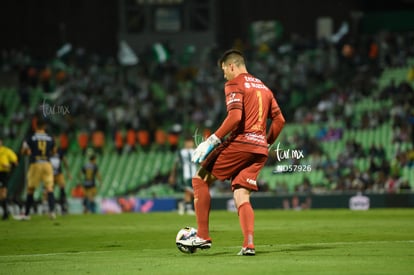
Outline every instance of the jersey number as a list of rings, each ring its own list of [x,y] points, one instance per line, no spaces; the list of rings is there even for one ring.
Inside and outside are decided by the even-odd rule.
[[[262,122],[263,118],[262,119],[263,112],[263,108],[262,95],[260,91],[256,91],[256,95],[258,99],[258,113],[259,111],[258,118],[258,122]]]
[[[93,180],[94,178],[94,170],[90,169],[86,169],[85,174],[86,181],[87,180]]]
[[[38,148],[41,153],[42,156],[46,156],[47,146],[47,142],[43,140],[39,140],[38,143]]]
[[[260,91],[256,91],[256,95],[258,100],[258,117],[256,122],[255,125],[252,126],[252,130],[263,131],[263,124],[262,126],[263,118],[263,107],[262,94]]]

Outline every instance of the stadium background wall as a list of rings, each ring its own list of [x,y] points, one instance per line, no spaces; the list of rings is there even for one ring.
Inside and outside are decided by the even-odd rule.
[[[370,197],[370,208],[391,208],[393,207],[398,208],[414,207],[414,194],[370,194],[365,196]],[[311,198],[311,209],[324,208],[349,208],[349,198],[356,194],[349,194],[327,195],[313,195],[309,196]],[[283,202],[286,198],[290,202],[294,195],[288,195],[286,196],[252,196],[251,199],[252,204],[255,209],[283,209]],[[222,198],[212,198],[212,209],[219,210],[227,209],[227,202],[232,197],[224,197]],[[297,195],[301,204],[308,196],[303,195]]]
[[[82,47],[89,51],[104,55],[116,55],[119,39],[127,38],[131,44],[137,47],[144,47],[149,45],[152,39],[168,38],[178,45],[183,39],[196,43],[195,37],[210,39],[200,41],[201,45],[207,45],[212,43],[211,38],[227,49],[237,39],[247,40],[249,34],[247,30],[250,23],[256,20],[277,20],[281,22],[286,33],[294,33],[306,36],[314,36],[316,31],[315,21],[318,17],[328,15],[333,18],[336,31],[343,21],[350,21],[352,11],[360,11],[366,14],[372,12],[376,13],[363,23],[365,30],[369,31],[384,26],[384,22],[402,22],[393,24],[393,30],[407,29],[407,25],[412,26],[412,20],[393,20],[388,15],[384,16],[375,12],[384,12],[399,11],[412,12],[414,5],[413,0],[352,0],[342,1],[320,0],[315,1],[287,0],[270,1],[266,0],[228,0],[224,1],[214,0],[204,0],[190,1],[186,0],[168,1],[161,0],[149,1],[142,0],[138,1],[122,0],[118,1],[80,0],[65,0],[61,1],[45,0],[37,1],[22,0],[18,1],[2,1],[0,11],[0,22],[2,38],[2,48],[8,49],[12,48],[29,49],[32,55],[38,58],[53,57],[58,49],[63,43],[70,42],[75,48]],[[172,2],[182,3],[180,7],[184,9],[182,30],[176,33],[160,32],[153,31],[154,23],[150,19],[154,11],[146,6],[135,3],[154,3],[150,6],[166,6]],[[142,28],[138,34],[128,32],[128,19],[131,14],[137,14],[136,20]],[[193,27],[190,20],[183,20],[194,18],[192,13],[200,9],[204,11],[196,15],[207,25],[200,29],[196,23]],[[134,41],[140,38],[147,39],[134,45]],[[412,18],[410,13],[405,13],[406,18]],[[200,33],[210,33],[201,37]],[[399,18],[400,13],[393,18]]]
[[[284,209],[284,202],[289,202],[290,206],[295,197],[300,205],[310,199],[311,203],[308,209],[349,209],[349,199],[356,194],[348,193],[349,194],[327,195],[313,195],[309,196],[301,195],[288,195],[284,196],[268,195],[252,196],[251,201],[255,209],[270,210],[279,210]],[[128,197],[120,197],[118,198],[98,198],[98,213],[109,214],[127,212],[147,213],[152,212],[165,212],[176,211],[178,202],[177,198],[172,197],[166,198],[150,198]],[[370,208],[407,208],[414,207],[414,194],[370,194]],[[212,198],[212,202],[211,206],[212,210],[225,210],[235,212],[237,211],[234,206],[234,202],[231,196],[218,197]],[[69,198],[68,202],[69,206],[69,212],[72,214],[82,214],[82,199]]]

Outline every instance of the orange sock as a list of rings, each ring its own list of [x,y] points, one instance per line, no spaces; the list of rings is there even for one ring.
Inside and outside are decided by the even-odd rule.
[[[238,211],[239,218],[240,224],[244,238],[243,247],[245,247],[254,248],[254,244],[253,240],[254,236],[254,212],[250,202],[246,202],[239,206]]]
[[[210,239],[209,234],[209,216],[211,199],[209,191],[209,187],[207,183],[203,180],[199,178],[193,178],[192,183],[194,191],[194,206],[196,215],[197,225],[198,226],[197,231],[198,236],[204,239]]]

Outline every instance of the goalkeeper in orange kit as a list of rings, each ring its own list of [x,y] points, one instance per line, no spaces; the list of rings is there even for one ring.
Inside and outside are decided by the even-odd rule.
[[[260,171],[266,163],[268,156],[268,147],[276,140],[286,122],[271,90],[259,79],[248,73],[243,55],[240,51],[232,49],[226,52],[219,61],[219,65],[223,71],[224,77],[228,80],[225,84],[225,92],[227,111],[227,115],[219,128],[206,140],[197,146],[192,158],[195,163],[200,163],[201,167],[193,178],[192,183],[194,191],[194,202],[198,229],[197,236],[177,242],[181,245],[194,248],[207,249],[211,247],[212,242],[209,232],[209,214],[211,201],[209,187],[215,180],[230,180],[234,199],[238,212],[240,224],[244,239],[242,244],[242,248],[238,255],[255,255],[254,236],[254,212],[250,200],[250,193],[258,190],[256,179]],[[267,132],[267,119],[271,120],[270,128]]]

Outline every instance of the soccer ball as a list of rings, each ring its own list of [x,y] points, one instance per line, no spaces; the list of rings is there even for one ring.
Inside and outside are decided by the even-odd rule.
[[[197,229],[190,227],[187,226],[179,230],[176,237],[176,245],[179,250],[180,251],[184,253],[189,254],[195,253],[197,249],[196,247],[186,246],[183,245],[177,242],[180,240],[186,240],[192,237],[195,237],[197,233]]]

